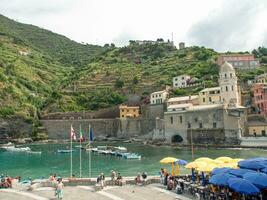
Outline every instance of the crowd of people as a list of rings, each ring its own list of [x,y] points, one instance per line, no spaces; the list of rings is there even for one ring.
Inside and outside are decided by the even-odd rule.
[[[21,177],[20,176],[13,178],[7,175],[1,174],[0,177],[0,188],[12,188],[12,182],[16,181],[19,182],[21,181]]]
[[[175,192],[175,193],[193,197],[194,199],[217,200],[217,199],[222,200],[227,200],[231,199],[235,200],[239,200],[243,199],[244,195],[242,195],[236,192],[229,190],[229,188],[220,186],[216,186],[211,184],[208,184],[209,177],[208,175],[204,176],[195,172],[194,177],[192,180],[192,175],[174,176],[171,175],[167,170],[162,168],[160,171],[161,184],[165,186],[167,190],[169,190]],[[262,200],[265,195],[264,190],[262,193],[256,196],[252,196],[246,195],[246,200],[250,199],[253,200]],[[266,189],[266,193],[267,195],[267,191]]]
[[[117,171],[111,170],[111,176],[110,174],[111,181],[111,185],[115,185],[122,186],[123,180],[121,174],[116,172]],[[99,184],[102,190],[106,185],[105,177],[104,173],[100,173],[102,174],[98,175],[96,182],[96,184]]]

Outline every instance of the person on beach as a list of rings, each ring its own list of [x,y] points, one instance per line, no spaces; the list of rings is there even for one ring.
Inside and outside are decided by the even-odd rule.
[[[112,185],[114,185],[116,176],[116,172],[113,170],[111,170],[111,179]]]
[[[164,170],[165,169],[161,168],[160,173],[160,180],[161,184],[164,184]]]
[[[100,178],[99,176],[101,188],[103,189],[105,185],[105,178],[104,173],[101,173]]]
[[[119,172],[116,180],[116,185],[122,186],[122,177]]]
[[[141,178],[141,174],[139,172],[137,176],[135,179],[135,181],[136,185],[140,185],[142,183]]]
[[[56,188],[55,197],[56,195],[58,199],[63,199],[63,186],[64,186],[62,182],[62,178],[58,179],[58,182]]]

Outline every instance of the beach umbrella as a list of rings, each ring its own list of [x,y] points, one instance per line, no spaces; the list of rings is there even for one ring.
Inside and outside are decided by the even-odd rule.
[[[219,166],[213,163],[210,163],[206,165],[202,165],[196,168],[197,171],[204,172],[210,172],[215,168]]]
[[[267,167],[260,170],[260,171],[264,173],[267,173]]]
[[[228,163],[233,161],[233,159],[229,157],[219,157],[214,160],[225,162],[223,163]]]
[[[172,177],[173,176],[175,175],[174,168],[174,163],[179,159],[172,157],[166,157],[162,159],[161,158],[160,163],[165,164],[171,164],[172,166],[172,171],[171,169],[172,173]]]
[[[184,165],[188,164],[188,162],[184,160],[180,159],[175,162],[176,164],[186,166]]]
[[[232,170],[228,171],[228,173],[234,175],[238,177],[243,177],[244,174],[250,172],[255,172],[255,171],[247,169],[230,169]]]
[[[222,174],[228,173],[228,172],[232,169],[228,167],[225,167],[221,168],[215,168],[213,169],[211,174],[213,175]]]
[[[232,163],[234,162],[230,163],[222,163],[217,165],[220,167],[227,167],[231,168],[236,169],[238,168],[238,164],[236,163]]]
[[[267,175],[263,173],[255,172],[248,172],[243,175],[243,178],[247,180],[253,184],[260,189],[266,189],[267,187]]]
[[[199,167],[202,167],[208,165],[204,162],[192,162],[188,163],[186,166],[185,164],[185,168],[190,169],[195,169]]]
[[[166,157],[162,159],[161,158],[160,163],[165,164],[170,164],[175,162],[179,159],[172,157]]]
[[[232,162],[237,162],[238,164],[239,161],[243,161],[245,159],[238,158],[234,158],[236,159],[232,159]]]
[[[209,183],[220,186],[227,186],[228,184],[228,180],[231,178],[236,178],[236,176],[229,174],[216,174],[218,175],[214,175],[210,178]]]
[[[238,162],[238,166],[241,168],[247,169],[258,170],[262,169],[266,167],[267,167],[267,166],[261,163],[262,162],[252,161],[245,160],[243,161]]]
[[[251,195],[255,195],[259,193],[261,191],[258,188],[248,181],[244,179],[240,178],[229,178],[227,182],[230,189],[231,189],[239,193],[244,194]]]
[[[208,163],[213,162],[213,159],[206,157],[201,157],[197,159],[193,162],[204,162]]]

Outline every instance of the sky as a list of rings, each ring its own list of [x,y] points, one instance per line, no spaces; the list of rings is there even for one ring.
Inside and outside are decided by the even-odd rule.
[[[177,46],[179,42],[185,42],[186,46],[198,45],[214,49],[221,52],[226,51],[249,51],[260,46],[267,46],[267,0],[159,0],[0,0],[0,13],[10,18],[21,22],[35,25],[66,36],[73,40],[86,43],[103,45],[106,43],[115,43],[116,46],[122,46],[127,45],[129,40],[156,40],[157,38],[172,39]]]

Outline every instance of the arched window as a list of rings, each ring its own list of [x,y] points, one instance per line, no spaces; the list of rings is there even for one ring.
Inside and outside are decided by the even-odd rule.
[[[232,84],[232,91],[234,91],[234,86]]]
[[[227,74],[225,72],[225,78],[227,78]]]
[[[230,77],[232,78],[232,73],[230,73]]]
[[[226,85],[225,90],[226,88],[226,93],[228,91],[228,87]]]

